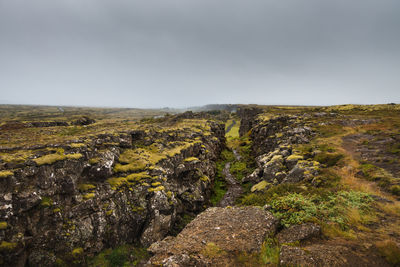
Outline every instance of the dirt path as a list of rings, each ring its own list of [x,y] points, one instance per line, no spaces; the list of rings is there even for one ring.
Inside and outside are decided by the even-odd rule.
[[[221,207],[234,206],[235,204],[236,199],[243,193],[243,190],[240,184],[237,180],[230,172],[230,167],[231,163],[229,161],[225,166],[223,170],[223,175],[228,187],[228,189],[226,193],[219,203],[216,206]]]

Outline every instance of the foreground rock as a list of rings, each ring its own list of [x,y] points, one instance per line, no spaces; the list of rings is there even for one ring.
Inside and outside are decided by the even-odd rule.
[[[276,230],[278,222],[271,213],[256,207],[234,207],[218,208],[214,207],[208,209],[199,215],[190,223],[185,228],[177,237],[168,237],[162,241],[156,242],[148,249],[155,254],[148,262],[147,266],[156,266],[161,264],[165,266],[229,266],[235,263],[235,256],[239,253],[254,253],[259,251],[266,236],[274,234]]]
[[[355,243],[344,241],[341,242],[332,240],[322,243],[314,244],[303,247],[299,247],[284,245],[281,247],[280,254],[280,266],[306,266],[310,267],[329,266],[342,266],[350,267],[357,266],[362,267],[377,266],[382,267],[391,266],[383,259],[385,258],[376,255],[376,252],[373,247],[367,248]]]
[[[277,236],[279,243],[292,243],[309,239],[313,237],[315,237],[319,236],[321,232],[321,228],[319,225],[311,223],[306,223],[304,224],[298,225],[294,225],[281,231]]]

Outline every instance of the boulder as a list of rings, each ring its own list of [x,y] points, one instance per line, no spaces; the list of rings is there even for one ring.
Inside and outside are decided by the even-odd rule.
[[[319,225],[312,223],[307,223],[299,225],[294,225],[288,228],[283,230],[277,234],[277,238],[279,242],[280,243],[291,243],[299,241],[301,241],[314,237],[319,236],[321,231],[321,227]]]

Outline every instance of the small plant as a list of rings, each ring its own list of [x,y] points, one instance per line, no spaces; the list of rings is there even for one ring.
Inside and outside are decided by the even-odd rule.
[[[261,256],[263,263],[268,264],[275,264],[275,265],[279,264],[279,257],[280,249],[276,241],[277,240],[275,240],[271,238],[267,238],[263,244],[261,250]]]
[[[329,153],[324,152],[317,154],[314,158],[314,160],[320,162],[318,163],[324,164],[328,167],[331,167],[336,165],[343,157],[343,155],[342,154],[334,153]]]
[[[50,207],[53,205],[53,200],[49,197],[42,197],[41,204],[41,206],[45,208]]]
[[[391,186],[390,190],[392,194],[399,196],[400,196],[400,185],[394,185],[392,186]]]
[[[201,254],[208,258],[215,258],[220,257],[226,255],[226,252],[213,242],[208,242],[201,252]]]
[[[378,248],[378,252],[383,256],[384,256],[386,260],[394,266],[400,266],[400,249],[396,243],[397,242],[395,242],[391,240],[384,240],[386,241],[381,241],[376,243],[376,247]]]

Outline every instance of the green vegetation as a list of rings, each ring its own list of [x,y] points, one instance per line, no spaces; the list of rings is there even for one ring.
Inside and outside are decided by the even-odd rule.
[[[154,192],[161,191],[165,190],[165,187],[161,185],[162,186],[158,186],[154,188],[150,188],[149,187],[148,192]]]
[[[377,183],[381,188],[390,192],[391,192],[396,195],[399,193],[398,190],[399,189],[397,185],[392,185],[395,181],[395,179],[389,172],[384,169],[369,163],[365,163],[360,166],[360,168],[364,178],[371,181],[377,182]]]
[[[187,157],[189,158],[185,158],[184,161],[187,162],[199,161],[200,160],[196,157]]]
[[[237,122],[240,120],[236,119],[231,119],[226,122],[226,131],[235,120],[235,123],[232,128],[231,128],[229,132],[226,132],[226,137],[229,138],[238,138],[239,136],[239,132],[240,124]]]
[[[149,255],[146,249],[141,247],[137,247],[130,245],[123,245],[112,249],[107,249],[97,255],[93,258],[89,259],[88,264],[89,267],[111,267],[132,266],[137,266],[140,262],[149,258]]]
[[[92,184],[79,184],[78,187],[79,191],[84,192],[96,189],[96,186]]]
[[[237,180],[241,181],[248,173],[249,175],[249,170],[248,170],[246,162],[238,161],[236,161],[232,163],[230,169],[231,172]]]
[[[64,154],[64,150],[62,149],[58,149],[56,153],[52,154],[50,154],[34,159],[35,163],[40,166],[46,164],[52,164],[58,161],[68,159],[80,159],[82,156],[83,155],[79,153],[71,154]]]
[[[14,174],[13,172],[8,170],[3,170],[5,171],[0,171],[0,178],[4,178],[14,175]]]
[[[217,245],[215,243],[211,242],[208,242],[201,252],[201,254],[208,258],[217,258],[223,256],[225,256],[227,253]]]
[[[17,243],[9,242],[5,241],[2,241],[0,244],[0,252],[8,252],[13,250],[17,247]]]
[[[400,266],[400,249],[398,245],[392,240],[384,240],[386,241],[381,241],[376,243],[376,247],[378,248],[378,252],[384,257],[385,257],[388,262],[394,266]]]
[[[335,153],[331,153],[321,152],[323,153],[318,153],[314,158],[314,160],[322,164],[324,164],[328,167],[330,167],[335,166],[344,156],[341,154]]]
[[[288,191],[303,191],[294,185],[281,185],[273,187],[265,193],[255,193],[248,195],[242,199],[242,204],[247,205],[261,205],[270,204],[272,213],[281,219],[281,224],[286,227],[295,224],[300,224],[304,222],[330,222],[337,223],[343,229],[347,229],[349,221],[348,211],[352,209],[357,209],[361,215],[367,215],[370,210],[370,203],[374,200],[367,194],[362,192],[352,191],[341,191],[333,193],[327,193],[318,195],[292,192],[288,193]],[[277,196],[277,192],[283,193]],[[289,190],[284,192],[285,189]]]
[[[234,159],[234,156],[232,152],[228,150],[222,150],[220,158],[216,163],[217,170],[214,182],[213,190],[212,195],[210,201],[214,207],[220,200],[221,200],[227,191],[226,184],[222,173],[226,163],[229,162]]]
[[[278,265],[279,263],[279,257],[280,249],[278,245],[276,240],[271,238],[267,237],[262,246],[260,255],[263,263],[266,264],[271,264]]]
[[[0,230],[3,230],[7,228],[8,226],[7,222],[3,221],[0,221]]]
[[[73,257],[79,257],[84,253],[84,249],[80,247],[73,249],[71,253]]]
[[[95,197],[95,193],[87,193],[83,195],[83,199],[86,200],[91,199]]]
[[[44,196],[43,198],[42,196],[41,205],[41,206],[45,208],[50,207],[53,205],[53,200],[49,197]]]

